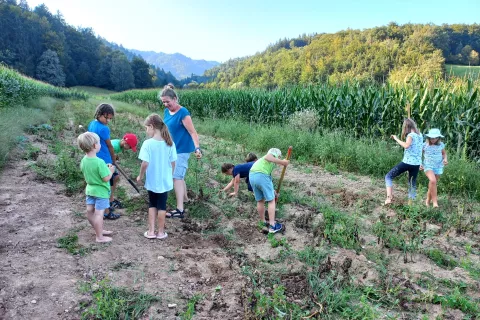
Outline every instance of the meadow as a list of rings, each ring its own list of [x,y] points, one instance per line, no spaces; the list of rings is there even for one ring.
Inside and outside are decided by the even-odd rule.
[[[164,111],[151,100],[118,101],[119,95],[99,96],[93,92],[85,99],[43,97],[24,103],[24,110],[41,109],[43,117],[23,133],[8,157],[10,161],[0,179],[3,193],[0,204],[11,214],[1,216],[3,279],[5,288],[4,317],[30,318],[41,310],[51,313],[51,318],[94,319],[457,319],[475,319],[480,316],[478,288],[480,281],[480,225],[478,189],[478,166],[455,147],[450,149],[450,162],[440,183],[440,209],[425,208],[426,179],[419,180],[418,198],[411,206],[406,203],[405,177],[396,180],[397,200],[392,207],[383,207],[384,191],[383,175],[401,158],[402,152],[392,140],[353,125],[318,128],[309,119],[328,122],[318,110],[313,114],[302,108],[264,122],[228,108],[236,108],[229,98],[237,93],[240,100],[254,97],[252,92],[225,92],[181,91],[180,102],[189,107],[196,94],[208,107],[191,106],[193,121],[199,133],[204,156],[201,160],[191,158],[187,182],[191,199],[186,220],[167,221],[168,239],[164,242],[144,239],[142,235],[146,227],[146,191],[139,195],[122,179],[117,196],[126,205],[119,220],[106,222],[115,232],[114,241],[107,245],[93,244],[91,229],[83,216],[83,181],[78,165],[82,155],[75,145],[75,138],[92,118],[96,104],[107,101],[116,107],[115,120],[110,124],[113,137],[120,137],[126,132],[134,132],[144,141],[143,119],[150,113]],[[293,156],[280,194],[278,218],[287,224],[286,233],[266,236],[261,233],[253,198],[242,182],[239,198],[230,199],[219,191],[230,179],[219,172],[223,162],[240,163],[249,151],[261,156],[272,146],[281,148],[284,153],[289,145],[293,146]],[[120,163],[132,180],[138,175],[139,164],[134,153],[125,152],[120,155]],[[25,220],[23,206],[38,219]],[[260,92],[259,98],[273,95],[279,100],[279,93]],[[22,197],[7,191],[18,187]],[[218,114],[222,103],[228,107],[224,114]],[[45,260],[44,256],[54,256],[59,263]],[[470,108],[479,108],[474,95]],[[337,110],[353,96],[347,94]],[[398,133],[398,124],[392,124],[392,133]],[[173,205],[175,197],[169,196],[169,207]],[[411,112],[418,115],[418,109],[412,107]],[[279,172],[274,172],[274,183],[278,178]],[[147,91],[154,97],[159,91]],[[285,90],[283,99],[291,99]],[[22,278],[15,273],[22,270]],[[397,113],[409,112],[402,108]]]
[[[470,78],[476,80],[478,80],[480,72],[480,66],[474,66],[454,65],[446,64],[445,67],[446,74],[450,76],[453,76],[461,78]]]

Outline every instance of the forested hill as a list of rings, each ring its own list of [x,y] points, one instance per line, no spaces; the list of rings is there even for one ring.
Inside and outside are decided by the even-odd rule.
[[[172,74],[161,69],[150,65],[142,57],[136,56],[129,60],[125,54],[106,45],[101,38],[97,37],[90,28],[78,28],[68,25],[60,13],[52,14],[45,5],[40,5],[31,10],[25,0],[20,0],[18,4],[16,0],[0,0],[0,62],[14,68],[24,74],[37,79],[59,86],[93,86],[120,91],[135,88],[147,88],[155,86],[162,86],[169,82],[178,83]]]
[[[426,78],[444,77],[444,62],[468,65],[479,65],[480,39],[480,24],[468,25],[463,24],[435,26],[437,25],[410,24],[400,25],[391,22],[389,25],[365,30],[348,30],[330,34],[320,34],[309,36],[302,36],[296,39],[282,40],[270,46],[264,51],[249,57],[234,59],[206,71],[205,75],[214,79],[206,86],[213,87],[232,87],[251,86],[274,87],[300,83],[305,84],[328,80],[332,82],[355,78],[360,81],[402,81],[413,73]]]

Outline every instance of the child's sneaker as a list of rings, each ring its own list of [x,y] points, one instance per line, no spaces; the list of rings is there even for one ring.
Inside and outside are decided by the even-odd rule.
[[[270,225],[269,229],[269,233],[274,233],[281,232],[285,230],[285,226],[283,224],[276,222],[274,226]]]

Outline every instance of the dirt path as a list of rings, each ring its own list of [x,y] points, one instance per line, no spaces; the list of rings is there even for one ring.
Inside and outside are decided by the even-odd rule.
[[[187,302],[197,292],[205,293],[205,297],[196,312],[198,319],[242,318],[243,310],[241,298],[246,279],[240,275],[238,267],[218,244],[218,239],[207,240],[199,234],[188,230],[196,227],[188,222],[173,221],[168,225],[169,237],[166,241],[144,239],[143,233],[146,229],[145,215],[141,211],[129,216],[125,214],[117,221],[106,221],[106,228],[115,232],[113,243],[108,245],[94,245],[94,233],[83,215],[84,207],[83,196],[67,197],[63,186],[50,181],[36,181],[36,175],[29,167],[29,161],[22,160],[8,163],[0,177],[0,251],[1,270],[0,281],[0,319],[80,319],[82,310],[80,304],[88,305],[93,301],[90,292],[82,293],[79,288],[83,282],[107,278],[117,286],[129,288],[136,292],[145,292],[160,297],[160,302],[154,304],[145,315],[146,319],[178,319],[177,314],[184,309]],[[80,246],[92,251],[84,256],[70,254],[57,246],[57,239],[68,234],[69,229],[77,232]],[[167,304],[177,304],[170,309]]]

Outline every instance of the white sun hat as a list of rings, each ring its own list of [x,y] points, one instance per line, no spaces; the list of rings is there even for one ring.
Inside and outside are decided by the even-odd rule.
[[[445,137],[440,133],[440,130],[436,128],[431,128],[433,129],[430,129],[428,133],[425,135],[429,138],[436,138],[441,137],[441,138]]]
[[[272,154],[275,158],[279,158],[281,155],[281,150],[280,150],[277,148],[271,148],[270,150],[269,148],[268,154]]]

